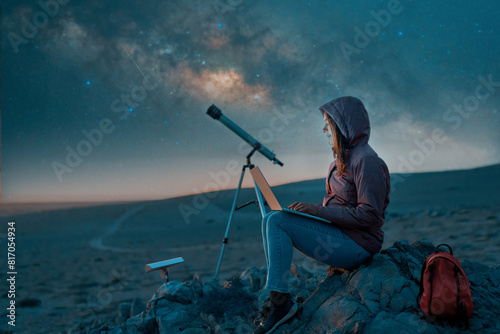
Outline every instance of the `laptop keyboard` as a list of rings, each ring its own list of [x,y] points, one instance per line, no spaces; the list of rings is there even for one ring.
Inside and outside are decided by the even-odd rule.
[[[299,211],[287,208],[286,207],[286,211],[297,213],[302,214],[308,214],[308,215],[310,214]]]

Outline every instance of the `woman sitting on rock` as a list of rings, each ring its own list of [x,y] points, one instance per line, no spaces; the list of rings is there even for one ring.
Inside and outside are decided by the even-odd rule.
[[[381,228],[384,222],[384,212],[389,202],[390,181],[387,167],[384,162],[368,144],[370,132],[369,117],[363,104],[359,99],[352,97],[339,97],[323,105],[320,109],[326,123],[323,129],[329,139],[335,159],[330,166],[326,182],[326,193],[322,204],[315,205],[308,203],[295,202],[288,208],[330,220],[332,224],[325,223],[309,218],[280,211],[271,212],[264,217],[262,223],[263,240],[268,272],[266,288],[270,290],[269,313],[253,333],[271,333],[281,324],[289,319],[296,313],[298,306],[288,294],[288,279],[294,247],[306,255],[320,262],[336,268],[352,269],[360,265],[381,249],[384,234]]]

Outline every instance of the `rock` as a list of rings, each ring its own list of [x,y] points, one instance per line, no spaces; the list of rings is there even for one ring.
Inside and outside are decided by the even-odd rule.
[[[192,303],[194,299],[194,295],[193,290],[189,285],[179,285],[169,294],[166,295],[167,299],[183,304],[187,304]]]
[[[235,333],[240,334],[252,334],[255,328],[256,327],[252,324],[248,323],[239,323],[237,327],[236,328]]]
[[[247,268],[247,269],[243,271],[239,278],[240,278],[243,283],[245,284],[245,283],[249,285],[250,283],[250,277],[253,275],[259,275],[260,270],[259,269],[258,267],[254,266],[250,267]]]
[[[102,325],[100,328],[89,331],[89,334],[100,334],[101,332],[106,333],[107,333],[108,327],[107,325]],[[4,334],[4,331],[0,330],[0,333],[3,334]],[[9,333],[9,334],[12,332],[5,332],[6,334]]]
[[[328,299],[315,313],[310,322],[311,325],[308,328],[308,332],[316,332],[329,331],[335,329],[340,329],[350,333],[353,332],[356,325],[358,329],[369,319],[370,313],[364,305],[360,301],[353,298],[349,294],[346,293],[342,294],[337,294]]]
[[[193,278],[190,285],[192,289],[193,293],[194,293],[198,296],[196,297],[201,297],[203,288],[203,283],[199,275],[197,274],[196,273],[193,277]]]
[[[172,313],[165,317],[159,317],[157,320],[158,330],[159,334],[178,334],[183,332],[182,325],[178,323],[182,322],[189,323],[189,320],[185,318],[186,314],[184,313]]]
[[[210,285],[205,285],[204,287],[203,285],[202,292],[202,296],[206,296],[211,294],[216,289]]]
[[[388,307],[392,313],[399,313],[412,308],[416,311],[418,311],[416,301],[416,299],[418,292],[416,293],[412,290],[409,284],[408,284],[399,292],[393,296],[390,300]]]
[[[126,320],[125,327],[137,327],[138,324],[141,320],[141,316],[143,315],[139,315],[134,317],[133,317]]]
[[[181,334],[202,334],[206,333],[206,331],[200,328],[189,328],[182,331]]]
[[[300,306],[297,315],[281,326],[277,333],[381,333],[414,334],[421,333],[438,334],[462,332],[461,328],[445,320],[430,321],[424,317],[416,301],[419,290],[420,270],[427,256],[434,252],[434,245],[424,242],[410,244],[403,240],[377,254],[369,261],[354,270],[344,270],[330,267],[326,272],[312,272],[298,265],[292,265],[289,286],[290,291]],[[121,327],[109,327],[91,333],[157,333],[161,334],[242,333],[252,333],[256,326],[254,322],[269,298],[269,291],[265,289],[266,268],[249,267],[242,274],[229,279],[221,287],[217,281],[202,282],[196,274],[192,281],[162,284],[145,307],[136,299],[133,304],[123,303],[119,312],[122,320],[128,314],[129,318],[121,322]],[[500,331],[499,317],[500,293],[500,267],[491,268],[473,261],[463,261],[462,266],[470,281],[474,304],[474,311],[470,319],[470,333],[495,333]],[[133,317],[133,309],[142,312]]]
[[[137,329],[141,332],[146,333],[151,333],[155,332],[158,326],[157,322],[155,317],[148,316],[150,315],[146,313],[141,313],[139,316],[141,320],[139,321],[137,325]]]
[[[219,323],[225,317],[232,317],[243,316],[248,317],[248,315],[257,311],[257,296],[248,292],[238,277],[235,277],[230,280],[225,282],[223,287],[217,286],[212,286],[213,290],[208,294],[203,294],[203,298],[197,301],[197,307],[198,311],[208,314],[212,314]]]
[[[106,333],[110,334],[122,334],[126,333],[119,327],[117,327],[113,329],[110,331]]]
[[[305,301],[302,306],[302,313],[301,317],[307,322],[316,310],[328,299],[334,294],[336,290],[342,286],[343,284],[340,273],[337,271],[329,269],[326,277],[319,283],[317,288]]]
[[[131,313],[131,316],[135,316],[145,311],[146,309],[146,305],[140,298],[136,297],[133,302],[130,309]]]
[[[207,314],[202,312],[201,314],[200,312],[200,318],[204,320],[204,322],[210,326],[210,327],[214,328],[219,325],[218,324],[215,318],[212,314]]]
[[[234,288],[238,289],[239,288],[243,288],[244,286],[242,280],[238,277],[234,276],[229,280],[224,282],[223,288],[227,289]]]
[[[254,274],[250,275],[249,280],[250,278],[250,292],[254,293],[261,289],[264,283],[265,282],[261,276],[257,273],[258,274]]]
[[[157,290],[151,299],[155,299],[164,297],[168,295],[172,295],[173,291],[183,284],[182,283],[177,281],[170,281],[170,282],[162,284]]]
[[[435,329],[433,325],[425,321],[420,320],[419,316],[413,314],[405,313],[395,315],[385,311],[382,311],[366,326],[363,332],[370,333],[402,334],[435,334],[439,333],[437,329]]]
[[[174,325],[178,325],[184,327],[186,327],[186,325],[191,325],[192,328],[192,324],[189,322],[192,317],[191,318],[191,313],[188,309],[184,308],[182,308],[177,310],[173,310],[169,313],[163,316],[158,317],[159,320],[161,318],[164,322],[168,323],[173,326]]]
[[[167,283],[162,284],[157,290],[155,294],[153,295],[152,300],[164,298],[184,304],[189,304],[194,300],[195,294],[201,297],[202,291],[202,284],[199,278],[196,274],[190,283],[181,284],[183,283],[176,281],[171,281]]]
[[[226,334],[226,333],[219,324],[218,326],[217,324],[217,327],[216,325],[214,329],[215,333],[216,334]]]
[[[126,302],[120,304],[119,307],[117,322],[119,324],[120,324],[124,322],[129,318],[131,317],[131,303]]]

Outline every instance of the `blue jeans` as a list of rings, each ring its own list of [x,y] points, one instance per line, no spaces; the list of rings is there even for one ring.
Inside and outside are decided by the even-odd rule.
[[[262,220],[262,232],[264,248],[267,263],[268,275],[266,288],[270,290],[284,293],[288,293],[288,277],[292,260],[294,247],[307,256],[327,265],[338,268],[351,269],[357,267],[373,255],[367,251],[351,239],[335,226],[309,218],[281,211],[274,211],[267,214]]]

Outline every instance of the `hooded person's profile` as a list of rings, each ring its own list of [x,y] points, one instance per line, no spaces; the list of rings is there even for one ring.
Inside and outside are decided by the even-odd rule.
[[[349,95],[331,100],[318,108],[325,121],[323,129],[332,148],[334,159],[329,168],[326,178],[326,193],[321,203],[317,204],[293,202],[288,208],[329,220],[330,224],[313,219],[281,211],[270,212],[262,219],[262,236],[268,271],[266,289],[270,290],[270,300],[267,307],[271,312],[261,322],[254,333],[269,333],[296,314],[298,307],[288,292],[288,279],[294,248],[313,259],[336,268],[355,269],[381,250],[384,234],[382,229],[385,219],[384,212],[389,203],[390,179],[387,166],[369,144],[370,132],[370,123],[367,110],[360,99]]]

